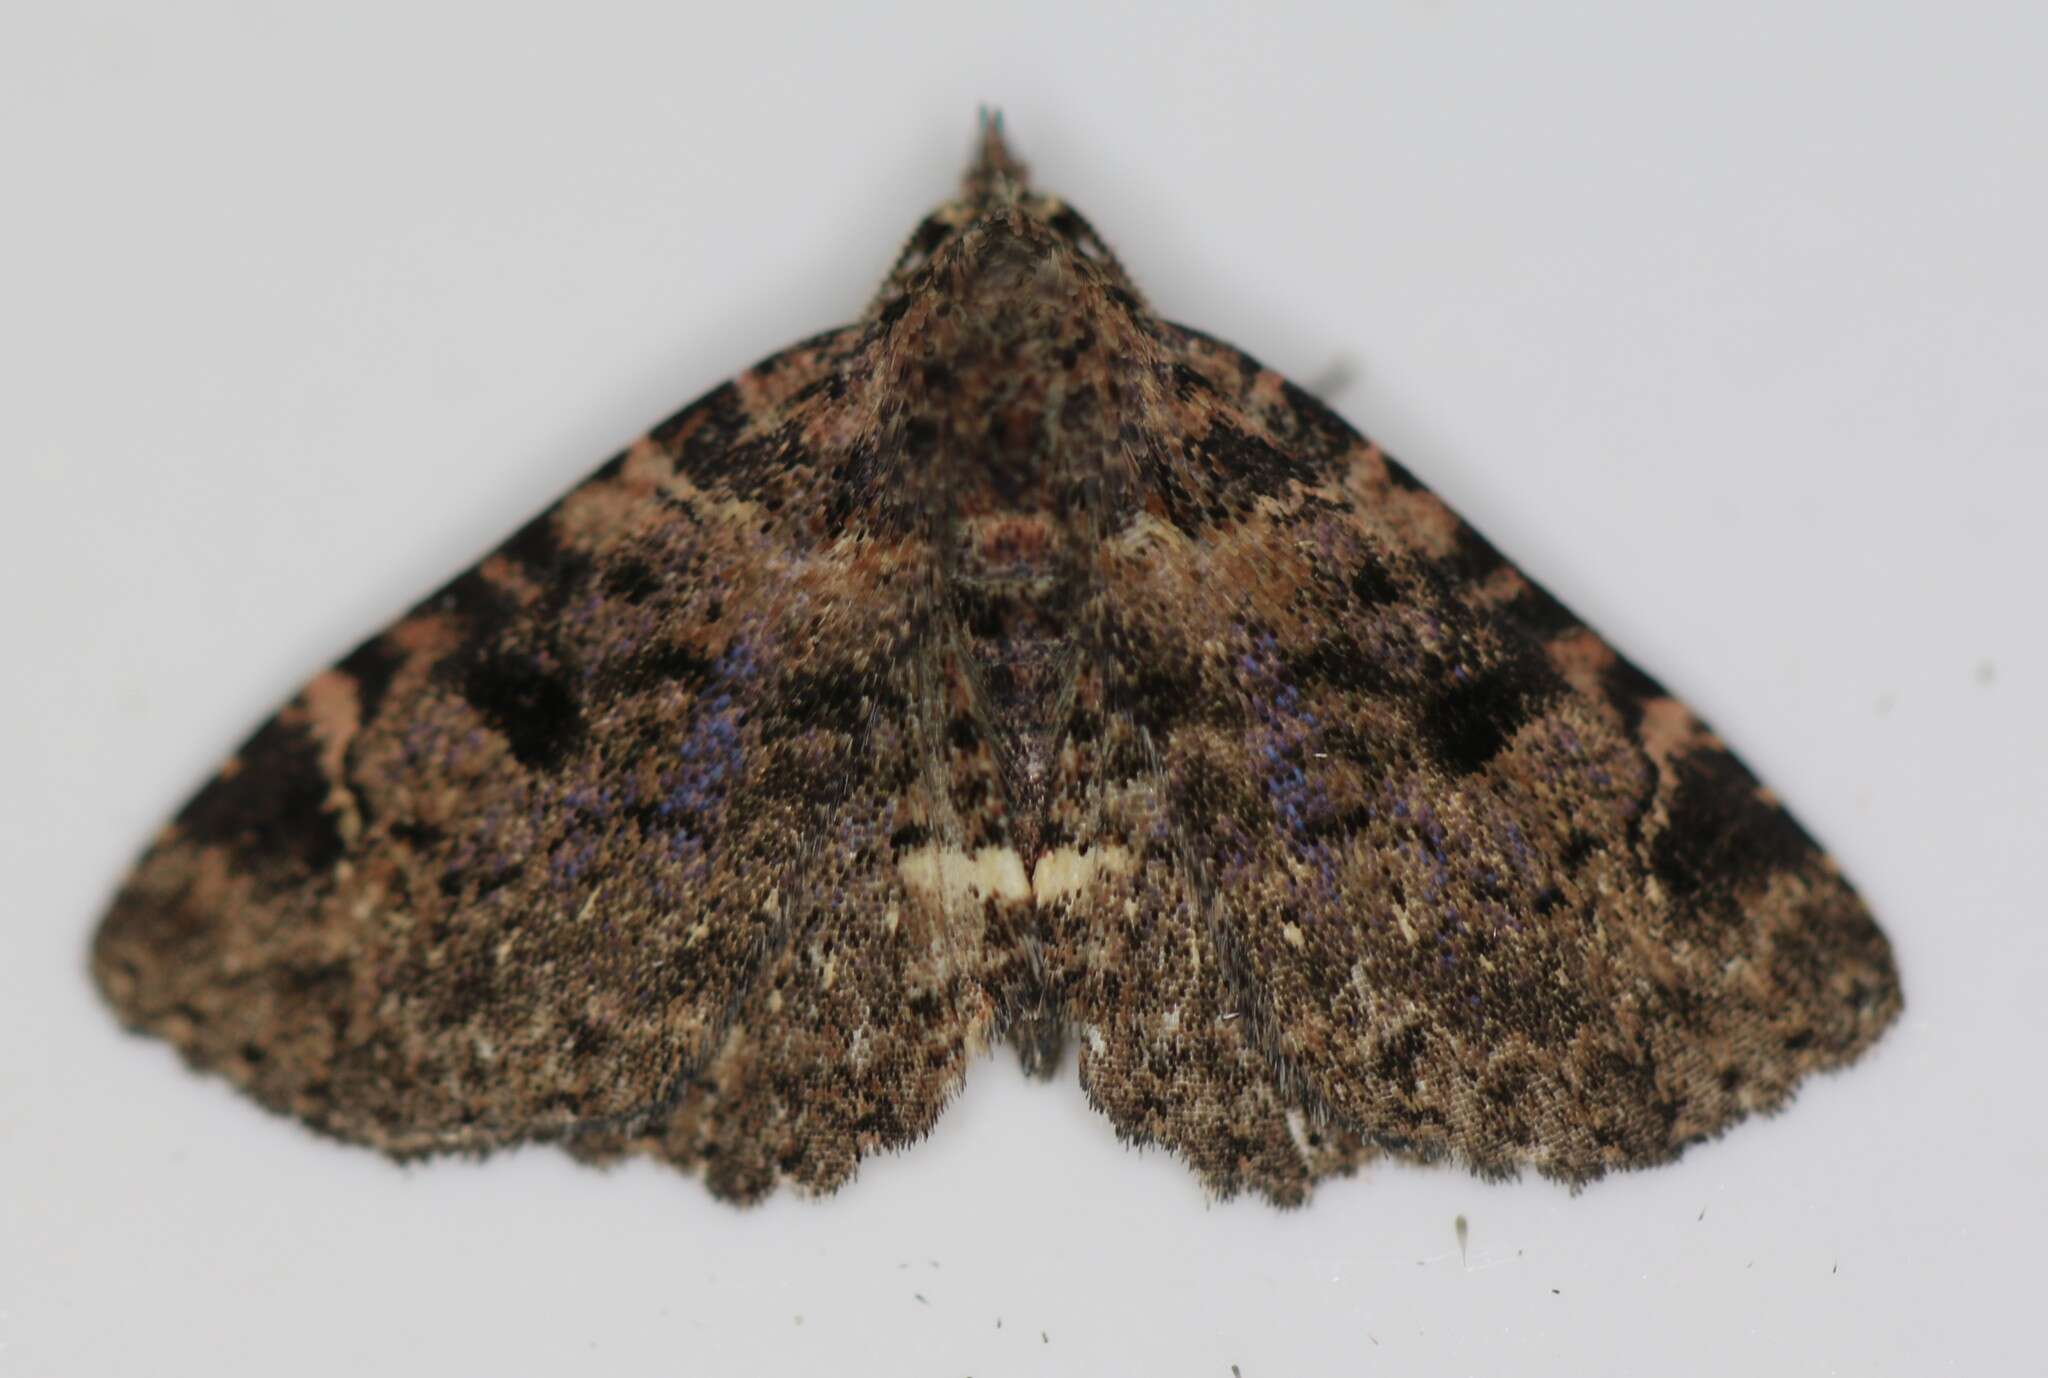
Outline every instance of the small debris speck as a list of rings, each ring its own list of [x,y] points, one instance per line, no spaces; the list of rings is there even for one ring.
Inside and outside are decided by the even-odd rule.
[[[1461,1263],[1467,1262],[1467,1247],[1469,1232],[1468,1220],[1460,1213],[1454,1220],[1454,1229],[1461,1256]]]
[[[1995,680],[1995,665],[1988,659],[1979,663],[1976,669],[1976,681],[1981,686],[1990,686]]]
[[[928,1299],[921,1293],[914,1293],[915,1300],[922,1304],[929,1305]]]

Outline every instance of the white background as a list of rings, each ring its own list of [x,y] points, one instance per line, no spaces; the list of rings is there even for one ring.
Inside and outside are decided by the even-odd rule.
[[[1230,1374],[2037,1373],[2048,1169],[2040,1066],[2048,1024],[2048,665],[2042,543],[2048,437],[2048,31],[2038,4],[1483,4],[1460,0],[1315,6],[476,4],[16,3],[0,25],[0,1372],[26,1373]],[[114,1028],[82,969],[96,912],[147,833],[294,684],[475,556],[647,424],[770,350],[855,315],[915,220],[955,184],[979,101],[998,101],[1038,178],[1089,213],[1158,307],[1313,381],[1520,562],[1715,720],[1857,877],[1897,943],[1908,1013],[1866,1062],[1669,1168],[1569,1192],[1394,1165],[1324,1189],[1305,1212],[1209,1203],[1176,1162],[1122,1149],[1071,1082],[1027,1084],[1007,1056],[980,1064],[933,1137],[822,1204],[786,1197],[742,1213],[652,1164],[601,1174],[548,1149],[408,1169],[311,1137]]]

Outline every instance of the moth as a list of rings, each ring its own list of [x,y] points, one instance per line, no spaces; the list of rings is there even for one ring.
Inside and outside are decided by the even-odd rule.
[[[1710,729],[1321,402],[1227,344],[1156,316],[1086,219],[1034,188],[990,120],[960,194],[921,222],[863,318],[770,357],[652,429],[474,566],[306,685],[181,809],[123,883],[92,944],[92,972],[122,1020],[315,1128],[404,1157],[551,1139],[592,1160],[652,1153],[734,1199],[845,1184],[863,1157],[925,1136],[976,1057],[1001,1042],[1048,1075],[1074,1042],[1084,1091],[1125,1140],[1171,1149],[1218,1195],[1251,1190],[1284,1204],[1379,1153],[1454,1161],[1487,1176],[1532,1169],[1571,1183],[1663,1161],[1862,1052],[1902,1008],[1888,941],[1832,863]]]

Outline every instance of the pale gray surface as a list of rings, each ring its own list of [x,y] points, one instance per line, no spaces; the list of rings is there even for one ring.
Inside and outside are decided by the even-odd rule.
[[[43,3],[0,17],[0,875],[0,1370],[10,1373],[1228,1374],[2019,1373],[2039,1362],[2037,1252],[2048,1221],[2041,1064],[2048,1023],[2048,659],[2041,630],[2048,429],[2048,107],[2039,86],[2048,37],[2035,4],[1350,5],[1099,11],[1096,5],[761,7]],[[915,219],[953,185],[979,100],[1003,102],[1022,155],[1095,220],[1157,304],[1303,378],[1349,368],[1337,402],[1540,578],[1713,718],[1858,878],[1897,943],[1909,1010],[1868,1062],[1668,1169],[1568,1192],[1398,1167],[1325,1189],[1305,1213],[1209,1206],[1177,1164],[1124,1152],[1071,1083],[1027,1085],[1007,1058],[980,1065],[932,1139],[831,1200],[736,1212],[662,1168],[592,1173],[549,1149],[410,1170],[314,1138],[117,1032],[83,977],[82,947],[114,880],[153,826],[295,683],[468,560],[643,427],[763,353],[854,314]]]

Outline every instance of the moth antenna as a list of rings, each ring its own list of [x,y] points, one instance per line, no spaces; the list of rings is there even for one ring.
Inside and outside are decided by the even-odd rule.
[[[1002,112],[994,107],[982,106],[978,115],[979,130],[975,157],[964,178],[963,196],[968,202],[1010,201],[1023,191],[1028,180],[1028,166],[1011,152],[1004,138]]]

